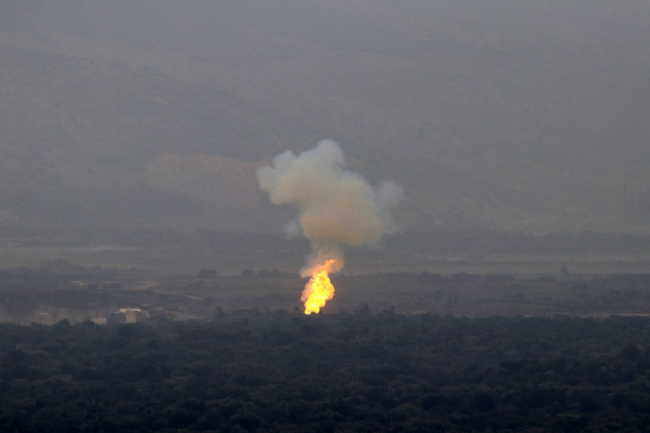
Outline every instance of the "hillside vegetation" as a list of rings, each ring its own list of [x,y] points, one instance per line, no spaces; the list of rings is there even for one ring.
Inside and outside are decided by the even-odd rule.
[[[599,320],[558,316],[551,318],[500,318],[470,319],[425,315],[409,317],[386,312],[374,315],[362,310],[354,314],[308,317],[293,316],[280,311],[260,317],[241,312],[218,317],[207,323],[161,321],[156,328],[138,324],[99,327],[90,322],[73,325],[64,320],[50,327],[36,324],[30,326],[0,325],[0,425],[3,431],[52,432],[171,432],[180,430],[202,432],[302,432],[307,431],[440,432],[529,431],[584,432],[642,431],[650,420],[648,319],[615,317]]]

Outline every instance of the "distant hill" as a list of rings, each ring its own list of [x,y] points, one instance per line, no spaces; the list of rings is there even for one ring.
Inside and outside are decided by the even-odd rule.
[[[615,2],[578,0],[566,4],[547,0],[477,2],[450,0],[360,0],[174,2],[166,0],[127,2],[53,0],[46,3],[14,0],[0,4],[0,224],[155,225],[211,227],[220,230],[278,231],[291,214],[271,206],[255,187],[254,169],[282,150],[302,151],[324,137],[339,140],[351,166],[373,182],[390,178],[403,186],[407,197],[395,217],[405,230],[480,229],[538,232],[594,230],[648,232],[650,228],[650,89],[646,84],[650,61],[650,3],[642,1]]]
[[[28,223],[112,223],[116,218],[155,219],[170,217],[199,217],[209,211],[210,204],[220,204],[216,210],[235,214],[259,205],[262,197],[255,184],[254,170],[259,163],[249,162],[283,150],[303,134],[282,115],[226,93],[159,74],[143,72],[124,66],[30,49],[0,47],[0,72],[3,97],[0,103],[0,131],[3,205],[5,213]],[[222,229],[237,227],[241,215],[228,221],[232,226],[218,222]],[[215,195],[209,197],[206,188],[211,188]]]

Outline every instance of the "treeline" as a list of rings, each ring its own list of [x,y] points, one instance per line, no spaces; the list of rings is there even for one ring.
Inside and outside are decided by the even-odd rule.
[[[103,327],[87,322],[71,326],[66,320],[52,326],[0,324],[0,432],[170,432],[174,431],[257,432],[332,432],[336,431],[411,432],[554,431],[561,432],[643,430],[650,422],[650,319],[638,317],[613,317],[601,320],[558,316],[546,318],[501,318],[469,319],[430,315],[400,316],[388,310],[374,315],[363,309],[353,314],[307,317],[279,311],[265,315],[253,310],[218,316],[208,323],[160,321],[155,327],[137,324]]]

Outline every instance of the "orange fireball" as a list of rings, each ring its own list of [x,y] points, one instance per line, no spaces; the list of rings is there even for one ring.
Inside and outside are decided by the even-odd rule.
[[[305,314],[309,315],[313,313],[318,314],[321,308],[325,306],[326,302],[332,299],[334,295],[335,289],[330,280],[328,275],[336,261],[333,259],[328,259],[323,264],[315,266],[312,270],[312,275],[302,294],[301,299],[304,303],[305,309]]]

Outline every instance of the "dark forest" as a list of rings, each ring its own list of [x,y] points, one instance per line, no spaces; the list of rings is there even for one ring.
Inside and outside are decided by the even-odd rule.
[[[162,320],[153,325],[134,324],[98,326],[89,321],[73,325],[64,320],[52,326],[0,325],[0,430],[10,432],[169,432],[173,431],[258,432],[302,431],[307,432],[362,431],[372,432],[591,431],[643,431],[650,422],[650,319],[641,317],[573,318],[565,316],[468,319],[435,315],[402,316],[389,310],[373,314],[363,308],[353,313],[306,317],[281,310],[264,314],[252,309],[217,315],[209,322],[175,322]]]

